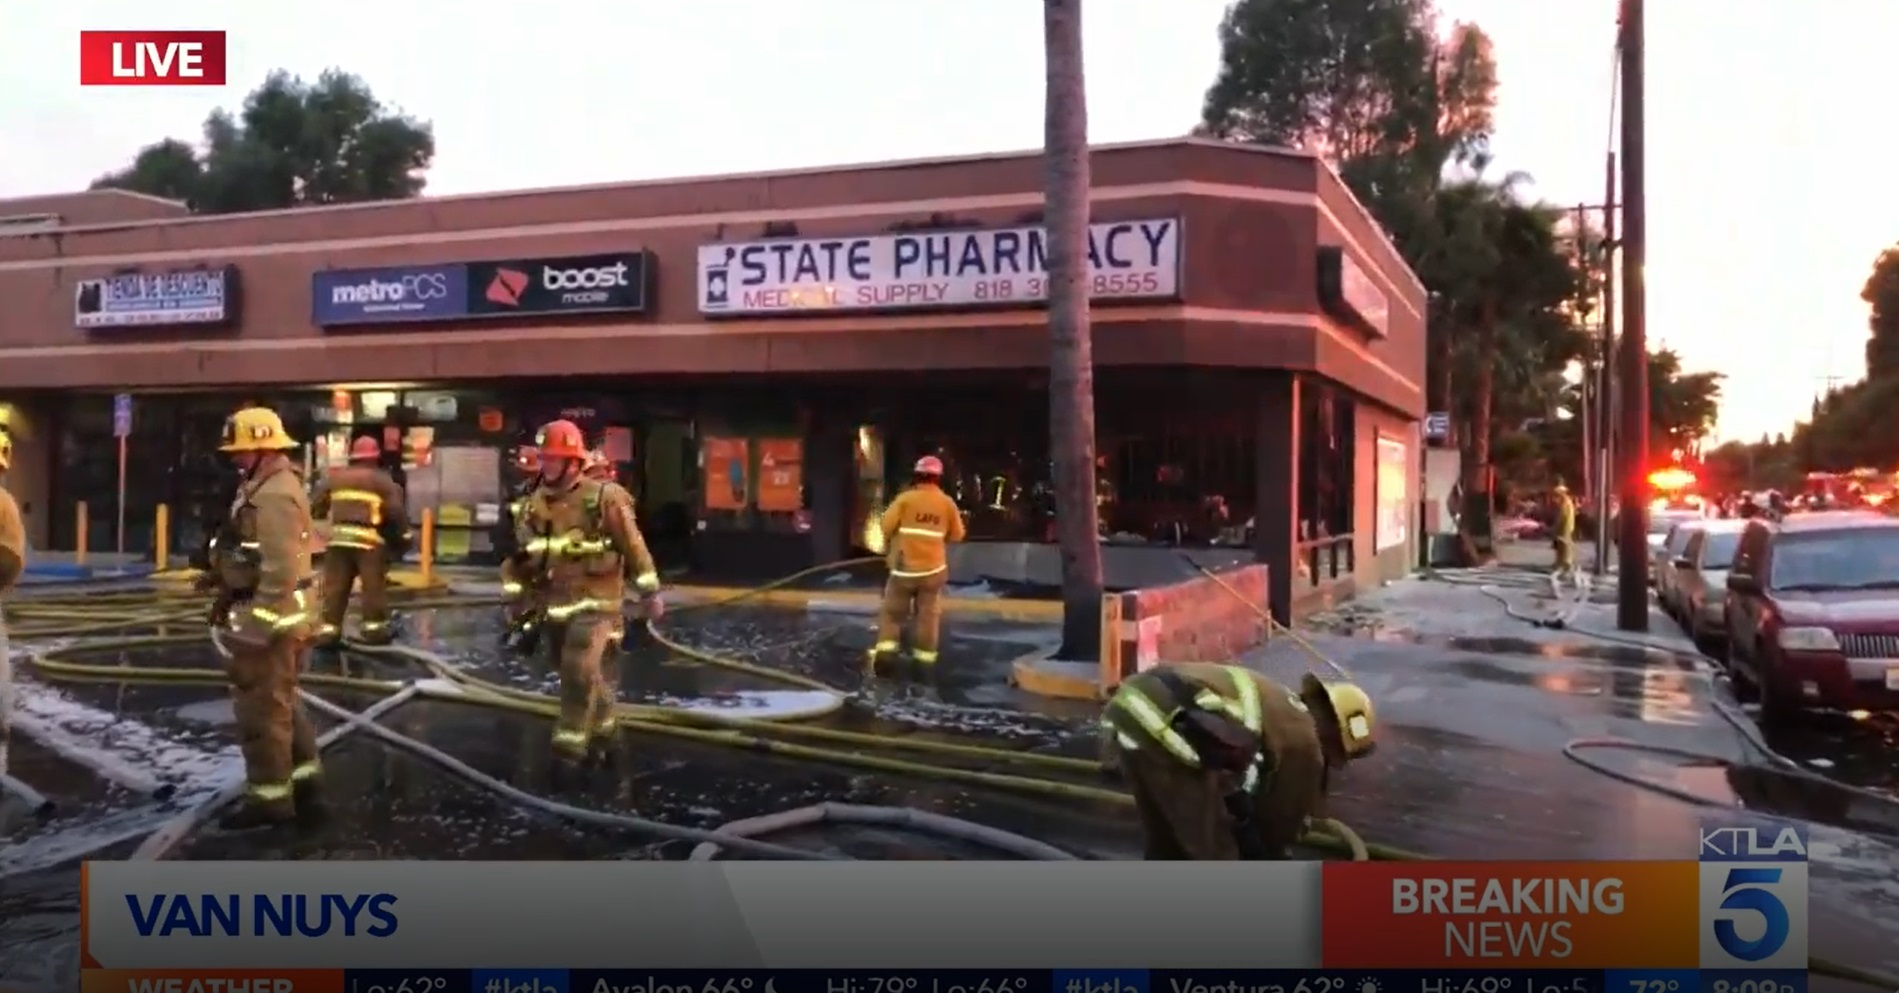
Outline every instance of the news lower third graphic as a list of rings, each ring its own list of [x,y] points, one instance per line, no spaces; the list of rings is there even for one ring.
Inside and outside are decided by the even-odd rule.
[[[1572,863],[1199,863],[611,863],[88,863],[82,879],[82,989],[96,993],[1102,993],[1806,993],[1806,835],[1797,827],[1732,819],[1703,826],[1701,861]],[[1148,893],[1152,903],[1203,908],[1174,918],[1128,913],[1128,892]],[[614,941],[559,922],[617,914]],[[811,913],[811,893],[826,894],[826,913]]]
[[[1732,820],[1710,820],[1702,824],[1699,872],[1700,966],[1705,969],[1797,969],[1806,967],[1809,955],[1808,938],[1809,896],[1808,836],[1805,827],[1781,822],[1738,823]]]

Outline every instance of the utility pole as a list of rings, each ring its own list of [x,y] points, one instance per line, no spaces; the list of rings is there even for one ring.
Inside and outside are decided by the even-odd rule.
[[[1593,501],[1601,483],[1595,468],[1595,445],[1597,398],[1597,369],[1605,357],[1598,355],[1584,363],[1578,391],[1581,401],[1579,413],[1581,442],[1581,495]],[[1591,258],[1589,242],[1589,207],[1579,203],[1574,209],[1573,224],[1577,258],[1586,266]],[[1586,282],[1576,301],[1578,321],[1586,326],[1587,316],[1594,306]]]
[[[1614,542],[1610,537],[1611,495],[1615,490],[1613,464],[1617,392],[1616,387],[1616,259],[1619,246],[1616,240],[1618,199],[1617,155],[1611,150],[1605,159],[1605,194],[1603,208],[1603,274],[1601,312],[1601,360],[1599,368],[1597,418],[1595,436],[1597,448],[1589,454],[1595,465],[1599,484],[1595,492],[1596,532],[1594,574],[1601,577],[1609,572],[1609,551]]]
[[[1645,199],[1645,48],[1643,0],[1622,0],[1620,34],[1622,192],[1624,198],[1622,275],[1624,316],[1620,358],[1620,457],[1619,572],[1616,622],[1622,631],[1645,633],[1649,626],[1647,519],[1649,495],[1646,474],[1649,423],[1644,284],[1646,248]]]

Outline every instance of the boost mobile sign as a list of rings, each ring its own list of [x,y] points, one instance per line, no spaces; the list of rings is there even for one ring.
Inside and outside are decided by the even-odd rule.
[[[703,245],[698,250],[699,311],[707,316],[1041,305],[1047,298],[1047,248],[1045,228],[1038,226],[980,230],[932,231],[822,239],[782,239]],[[1093,300],[1170,298],[1179,295],[1181,257],[1180,220],[1169,218],[1091,224],[1088,249]]]

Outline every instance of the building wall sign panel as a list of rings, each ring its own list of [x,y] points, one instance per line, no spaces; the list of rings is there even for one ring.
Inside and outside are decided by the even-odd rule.
[[[648,252],[640,252],[318,272],[312,279],[312,323],[325,328],[535,315],[643,312],[649,305],[650,266]]]
[[[74,327],[84,330],[138,327],[220,326],[237,318],[237,269],[230,267],[154,273],[124,273],[77,282],[74,292]]]
[[[700,312],[707,316],[792,314],[1043,305],[1047,298],[1047,244],[1045,228],[1032,226],[995,229],[920,231],[856,237],[806,239],[792,238],[702,245],[697,252]],[[1183,243],[1179,218],[1097,222],[1089,229],[1090,285],[1094,300],[1175,298],[1179,295]]]
[[[1377,338],[1388,338],[1390,331],[1390,302],[1387,294],[1364,269],[1343,248],[1335,247],[1321,247],[1318,266],[1320,302],[1327,312]]]
[[[393,324],[456,319],[468,316],[468,267],[462,264],[322,271],[312,278],[312,322],[320,328],[367,324]]]
[[[642,312],[647,309],[650,269],[645,251],[593,255],[468,263],[467,268],[469,314],[479,317],[501,317],[525,314],[565,314],[615,312]]]

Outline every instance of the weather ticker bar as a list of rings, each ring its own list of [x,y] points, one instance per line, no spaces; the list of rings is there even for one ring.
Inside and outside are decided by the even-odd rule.
[[[898,970],[744,969],[722,970],[474,969],[347,969],[275,970],[89,969],[82,971],[81,993],[1808,993],[1808,973],[1800,970],[1350,970],[1328,969],[1272,970]]]

